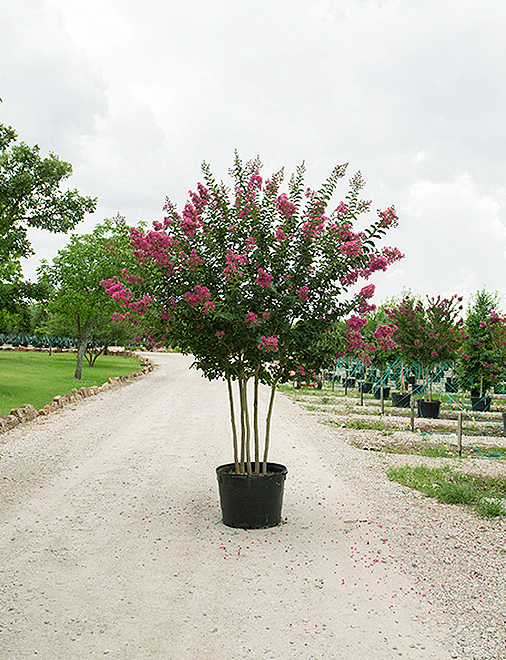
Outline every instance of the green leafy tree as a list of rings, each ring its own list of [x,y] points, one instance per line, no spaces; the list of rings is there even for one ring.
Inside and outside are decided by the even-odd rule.
[[[102,280],[127,268],[132,271],[137,264],[130,246],[130,234],[124,220],[121,215],[97,225],[92,234],[72,235],[69,244],[60,250],[51,265],[44,262],[39,270],[41,279],[49,283],[53,288],[48,307],[50,313],[59,326],[77,338],[78,348],[76,368],[74,378],[81,379],[84,355],[89,342],[100,333],[111,327],[116,306],[100,284]]]
[[[46,300],[48,295],[48,287],[43,283],[32,283],[24,280],[21,267],[18,260],[8,259],[0,263],[0,332],[30,332],[32,328],[32,322],[30,310],[34,302]]]
[[[0,124],[0,259],[18,259],[34,253],[27,236],[28,228],[33,227],[56,233],[66,233],[75,227],[77,223],[83,220],[85,213],[93,213],[96,208],[96,199],[81,196],[77,190],[62,190],[60,186],[72,173],[72,167],[70,163],[61,160],[51,152],[47,158],[41,158],[39,146],[30,147],[24,143],[16,144],[17,134],[13,128]]]
[[[492,383],[492,374],[494,369],[490,367],[497,362],[495,356],[497,347],[494,340],[497,330],[492,331],[494,324],[489,323],[491,315],[497,309],[499,302],[497,293],[490,293],[484,289],[477,292],[468,305],[467,315],[465,323],[466,335],[461,348],[458,370],[462,380],[468,385],[470,390],[479,390],[479,396],[482,398]]]

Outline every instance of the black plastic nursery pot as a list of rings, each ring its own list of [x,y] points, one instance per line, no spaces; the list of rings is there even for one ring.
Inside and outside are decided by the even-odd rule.
[[[426,401],[421,399],[417,401],[418,409],[418,416],[422,418],[428,418],[437,419],[439,415],[440,406],[441,402],[438,400],[430,401]]]
[[[390,394],[390,387],[383,387],[383,399],[385,400],[389,398]],[[378,388],[374,390],[373,394],[374,398],[380,400],[381,398],[381,389],[379,386]]]
[[[371,382],[363,382],[361,386],[363,394],[364,393],[369,393],[372,391],[373,383]]]
[[[216,469],[223,523],[230,527],[248,529],[257,529],[273,527],[279,524],[281,520],[284,486],[287,470],[286,466],[275,463],[267,463],[267,474],[236,474],[234,464],[228,464],[220,466]]]
[[[491,404],[491,397],[484,396],[479,398],[479,396],[475,397],[471,397],[472,410],[476,411],[480,411],[489,412]]]
[[[506,435],[506,413],[503,412],[502,414],[503,426],[503,430],[505,437]]]
[[[411,397],[411,393],[400,394],[402,393],[392,392],[391,394],[392,406],[402,408],[406,408],[410,406]]]

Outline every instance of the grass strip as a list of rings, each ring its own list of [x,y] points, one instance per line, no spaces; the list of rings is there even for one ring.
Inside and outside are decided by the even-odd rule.
[[[0,351],[0,416],[10,413],[11,409],[18,407],[24,404],[31,404],[38,410],[53,400],[54,396],[69,394],[73,388],[100,386],[111,377],[124,376],[139,370],[139,359],[117,356],[100,356],[94,367],[90,367],[86,362],[83,366],[83,375],[81,380],[73,380],[76,363],[76,353],[54,353],[50,355],[44,352]]]
[[[506,515],[506,478],[497,478],[474,474],[466,474],[452,470],[447,466],[440,468],[432,468],[425,466],[403,466],[401,467],[390,467],[387,472],[388,478],[410,488],[418,490],[428,497],[434,497],[440,502],[465,505],[473,507],[482,517],[494,517]]]

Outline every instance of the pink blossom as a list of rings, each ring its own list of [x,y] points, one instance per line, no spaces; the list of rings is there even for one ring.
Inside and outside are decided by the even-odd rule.
[[[335,212],[340,219],[346,216],[350,212],[342,200],[337,207],[336,206]]]
[[[190,269],[194,272],[203,264],[203,260],[198,256],[195,249],[192,249],[192,250],[189,257],[188,258],[188,265]]]
[[[259,324],[257,315],[250,311],[246,313],[245,323],[249,326],[258,326],[258,323]]]
[[[362,252],[362,242],[360,238],[351,241],[347,241],[341,244],[340,249],[341,253],[348,256],[353,257],[359,256]]]
[[[261,344],[259,344],[258,348],[266,352],[277,352],[278,348],[279,335],[273,336],[268,337],[264,336],[261,336]]]
[[[355,331],[360,332],[367,323],[368,323],[368,319],[355,316],[356,315],[352,315],[345,321],[348,328],[349,328]]]
[[[303,287],[296,291],[296,293],[301,301],[303,302],[307,301],[308,297],[309,291],[308,287],[304,285]]]
[[[225,278],[228,280],[232,279],[235,276],[241,276],[242,272],[240,266],[246,265],[247,261],[247,256],[244,254],[240,254],[234,253],[231,249],[227,249],[226,262],[226,266],[223,272]]]
[[[268,311],[264,311],[262,315],[264,319],[269,320],[270,318],[270,313]]]
[[[283,193],[277,198],[276,205],[279,212],[282,215],[287,219],[291,217],[297,212],[297,208],[294,204],[289,201],[287,196]]]
[[[188,217],[182,219],[180,224],[180,228],[184,235],[188,238],[192,238],[195,234],[197,230],[197,226],[196,222],[192,219]]]
[[[282,228],[278,227],[276,231],[276,237],[279,242],[281,242],[287,239],[287,238],[286,234]]]
[[[394,206],[388,207],[385,211],[377,210],[377,213],[380,219],[379,226],[383,228],[392,228],[398,226],[398,217],[395,210]]]
[[[393,324],[382,325],[380,324],[377,328],[373,335],[377,342],[380,349],[383,350],[392,350],[398,348],[398,344],[393,340],[393,335],[397,329],[397,326]]]
[[[265,288],[271,285],[273,277],[261,268],[258,268],[258,275],[255,281],[255,284],[259,284],[262,288]]]
[[[193,292],[185,292],[184,297],[188,304],[193,308],[202,303],[203,304],[209,301],[210,297],[210,293],[207,287],[196,285]]]
[[[215,334],[216,337],[221,341],[225,334],[225,332],[223,331],[217,331]]]

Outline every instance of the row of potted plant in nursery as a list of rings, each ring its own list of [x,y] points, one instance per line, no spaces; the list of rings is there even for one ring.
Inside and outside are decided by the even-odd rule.
[[[472,404],[475,409],[487,408],[491,405],[485,394],[492,382],[499,383],[506,378],[506,318],[499,315],[492,306],[498,300],[483,290],[472,299],[465,321],[462,314],[462,298],[455,295],[449,298],[428,297],[425,303],[411,295],[405,296],[400,302],[374,310],[360,317],[352,315],[342,324],[340,330],[342,349],[342,355],[355,358],[379,371],[380,379],[384,381],[387,367],[400,362],[400,397],[406,392],[404,369],[410,370],[414,367],[419,371],[423,385],[424,398],[420,405],[435,411],[439,408],[435,402],[432,407],[434,375],[444,370],[444,365],[453,363],[460,383],[467,383],[476,399]]]

